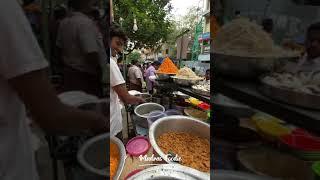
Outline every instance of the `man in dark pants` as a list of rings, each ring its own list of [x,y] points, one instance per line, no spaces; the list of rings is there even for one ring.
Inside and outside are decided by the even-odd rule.
[[[106,63],[107,57],[106,50],[103,41],[103,37],[96,24],[90,16],[95,7],[97,0],[70,0],[69,4],[73,11],[70,16],[64,19],[61,23],[58,31],[57,44],[59,54],[64,64],[64,91],[80,90],[100,97],[102,96],[102,79],[103,63]]]
[[[141,69],[138,66],[139,64],[137,60],[133,60],[132,62],[132,66],[130,67],[128,71],[129,83],[129,89],[131,90],[135,90],[141,92],[142,92],[143,77]]]

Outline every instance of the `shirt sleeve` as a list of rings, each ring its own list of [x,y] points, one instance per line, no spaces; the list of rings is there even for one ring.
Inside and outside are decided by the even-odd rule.
[[[84,23],[80,24],[79,28],[79,32],[78,37],[79,37],[80,45],[82,51],[87,54],[90,53],[99,52],[99,46],[97,38],[97,29],[94,29],[97,27],[93,24],[95,23],[91,23],[87,22],[89,23]]]
[[[124,84],[125,82],[125,81],[122,75],[118,66],[114,60],[112,59],[110,59],[110,86],[113,87],[118,86],[116,85]]]
[[[142,73],[140,69],[138,68],[136,68],[135,73],[135,77],[138,79],[142,79]]]
[[[0,37],[0,75],[6,79],[10,79],[30,72],[38,70],[43,69],[48,66],[48,64],[40,48],[36,39],[33,34],[32,30],[29,23],[17,1],[7,0],[0,0],[0,22],[1,26]]]

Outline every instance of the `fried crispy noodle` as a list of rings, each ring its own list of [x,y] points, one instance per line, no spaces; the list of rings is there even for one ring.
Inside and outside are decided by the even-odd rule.
[[[320,76],[316,76],[318,75],[317,73],[319,72],[299,72],[298,74],[282,73],[284,74],[276,73],[275,73],[269,76],[264,77],[262,81],[267,84],[275,87],[282,88],[295,91],[313,95],[320,95],[320,82],[319,80]]]
[[[162,151],[166,154],[171,152],[181,157],[181,164],[198,170],[204,172],[210,172],[210,145],[209,140],[199,137],[189,133],[181,132],[169,132],[163,134],[158,138],[157,142]]]
[[[219,31],[215,40],[215,52],[222,54],[229,55],[249,57],[279,57],[296,56],[296,52],[294,53],[290,51],[284,50],[277,46],[275,46],[273,41],[269,34],[267,33],[258,25],[249,21],[248,19],[244,18],[238,18],[223,26],[220,31]]]
[[[120,153],[119,155],[119,150],[117,146],[117,145],[111,142],[110,145],[110,178],[113,179],[113,178],[116,174],[119,163]]]
[[[181,68],[178,72],[176,76],[179,78],[184,78],[188,79],[199,78],[191,69],[187,67],[182,67],[184,68]]]

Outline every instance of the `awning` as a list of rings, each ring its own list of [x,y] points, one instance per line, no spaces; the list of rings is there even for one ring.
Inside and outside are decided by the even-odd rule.
[[[198,57],[198,61],[210,61],[210,54],[209,53],[207,54],[200,54]]]

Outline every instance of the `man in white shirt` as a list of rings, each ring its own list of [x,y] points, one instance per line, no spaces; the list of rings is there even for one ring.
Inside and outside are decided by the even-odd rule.
[[[113,24],[110,28],[110,32],[111,44],[110,42],[111,52],[113,57],[110,60],[110,105],[111,103],[110,110],[110,132],[111,136],[121,136],[122,126],[122,118],[120,100],[126,104],[136,104],[144,102],[144,100],[140,98],[133,96],[129,94],[126,88],[125,81],[123,77],[117,64],[117,54],[123,51],[123,47],[127,39],[125,33],[121,30],[119,26]]]
[[[138,61],[137,60],[133,60],[132,62],[132,66],[130,67],[128,71],[129,83],[129,89],[131,90],[135,90],[141,92],[142,92],[143,77],[141,69],[136,65],[138,65]]]
[[[28,109],[36,123],[45,130],[55,132],[76,132],[80,130],[90,129],[95,130],[108,131],[108,124],[106,118],[95,113],[85,112],[67,106],[61,103],[57,97],[48,79],[48,75],[46,69],[48,65],[34,36],[31,28],[19,4],[14,0],[0,0],[0,22],[1,26],[0,37],[0,134],[0,180],[38,180],[36,169],[34,156],[31,145],[30,138],[31,133],[26,121],[26,109]]]
[[[311,25],[310,25],[307,31],[305,46],[306,50],[306,54],[302,57],[298,63],[299,64],[292,64],[288,63],[285,68],[285,71],[287,71],[295,73],[301,71],[307,72],[320,71],[320,23],[316,23]]]
[[[102,34],[91,16],[92,12],[95,8],[94,6],[97,0],[71,0],[70,5],[73,11],[70,16],[64,19],[60,24],[58,32],[57,43],[58,51],[63,62],[64,66],[64,91],[79,90],[101,97],[102,95],[102,71],[103,65],[107,63],[107,56]]]

